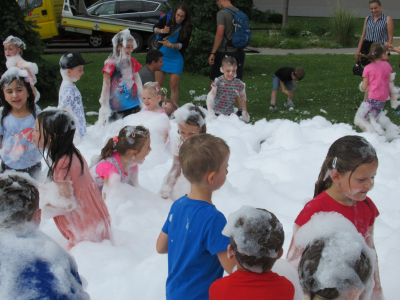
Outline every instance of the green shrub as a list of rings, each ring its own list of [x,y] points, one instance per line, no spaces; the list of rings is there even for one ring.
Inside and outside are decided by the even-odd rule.
[[[319,46],[320,40],[318,39],[310,39],[307,43],[307,45],[317,47],[315,46]]]
[[[354,13],[345,9],[342,9],[338,4],[334,11],[331,15],[331,21],[333,34],[336,40],[343,46],[350,45],[354,38],[357,21],[357,19]]]
[[[268,20],[268,23],[282,23],[283,19],[283,15],[279,13],[273,12],[272,12]]]
[[[318,25],[320,26],[315,26],[313,31],[317,36],[321,37],[325,35],[329,30],[329,26],[325,25]]]
[[[252,21],[259,23],[268,23],[268,21],[270,17],[271,13],[270,10],[267,10],[264,12],[256,8],[254,9],[253,10],[251,16],[248,17],[251,18]]]
[[[312,34],[310,31],[304,30],[302,31],[301,31],[299,35],[302,37],[311,36]]]
[[[290,38],[298,37],[299,36],[301,32],[301,28],[298,26],[292,24],[288,24],[288,25],[284,27],[281,31],[282,35],[283,35]]]
[[[302,40],[298,39],[285,39],[280,42],[279,47],[283,49],[301,49],[305,48],[305,45],[304,45]]]

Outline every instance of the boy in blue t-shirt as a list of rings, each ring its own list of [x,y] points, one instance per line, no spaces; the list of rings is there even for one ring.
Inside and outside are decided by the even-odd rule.
[[[224,269],[230,274],[235,264],[227,255],[227,248],[230,243],[230,238],[222,235],[222,231],[226,224],[226,219],[223,214],[216,209],[212,202],[212,193],[223,185],[226,179],[230,150],[225,141],[209,134],[199,134],[185,141],[180,149],[179,158],[183,174],[191,184],[191,189],[190,193],[175,201],[171,208],[166,221],[158,238],[156,248],[158,253],[168,253],[168,276],[166,284],[166,299],[209,299],[208,291],[212,283],[217,279],[222,277]]]

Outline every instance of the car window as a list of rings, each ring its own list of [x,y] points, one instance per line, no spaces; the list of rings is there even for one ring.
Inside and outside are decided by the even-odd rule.
[[[92,13],[93,14],[103,15],[107,15],[114,14],[115,12],[115,2],[108,2],[98,6]]]
[[[155,2],[153,2],[145,1],[144,4],[144,11],[149,12],[156,11],[160,4]]]
[[[26,7],[26,5],[25,0],[18,0],[18,3],[21,9],[25,9]]]
[[[120,1],[119,4],[119,14],[132,13],[142,12],[143,10],[143,6],[141,1]]]
[[[27,7],[30,8],[34,9],[35,8],[40,7],[44,4],[42,4],[42,0],[28,0],[28,2]]]

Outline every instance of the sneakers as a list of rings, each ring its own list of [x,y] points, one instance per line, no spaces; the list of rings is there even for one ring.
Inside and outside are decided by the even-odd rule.
[[[294,102],[290,102],[286,101],[284,104],[284,106],[289,107],[294,107],[296,106],[292,103]]]
[[[275,111],[277,109],[276,105],[272,105],[269,107],[270,111]]]
[[[400,110],[396,111],[394,111],[393,114],[395,114],[400,115]]]

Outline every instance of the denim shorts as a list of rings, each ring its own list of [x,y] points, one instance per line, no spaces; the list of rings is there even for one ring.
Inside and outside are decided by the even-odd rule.
[[[280,84],[280,78],[275,75],[273,75],[273,90],[279,90]],[[284,81],[284,84],[288,90],[292,90],[292,89],[296,88],[296,85],[294,84],[292,80],[288,80],[290,81]]]

